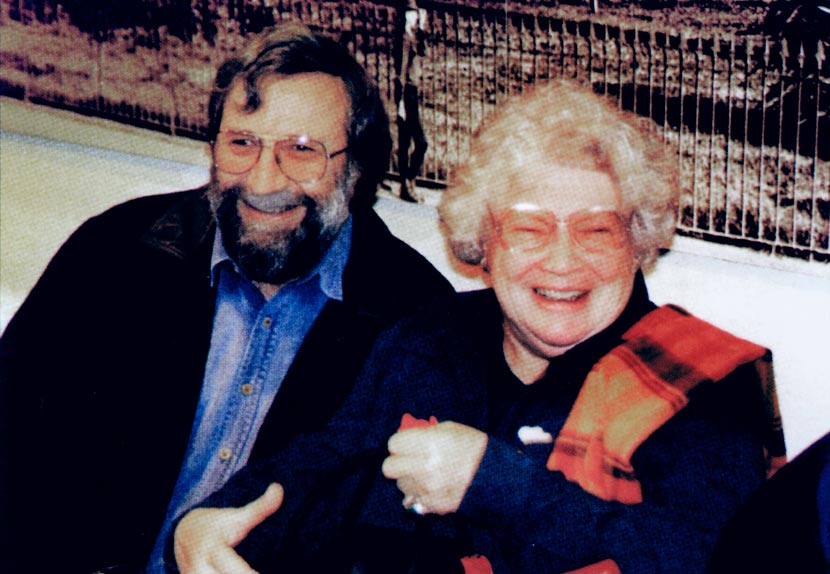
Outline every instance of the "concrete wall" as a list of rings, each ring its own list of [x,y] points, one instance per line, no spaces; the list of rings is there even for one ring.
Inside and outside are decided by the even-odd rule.
[[[207,180],[208,159],[202,144],[138,130],[102,120],[95,120],[3,98],[0,102],[0,329],[3,329],[62,241],[86,218],[124,200],[138,196],[198,186]],[[771,348],[775,355],[778,389],[790,455],[794,455],[830,429],[830,266],[781,259],[678,237],[672,251],[661,259],[647,277],[653,298],[659,303],[674,302],[719,326]],[[395,233],[425,254],[461,290],[481,287],[481,281],[456,265],[446,251],[433,205],[410,205],[389,197],[382,197],[376,208]]]

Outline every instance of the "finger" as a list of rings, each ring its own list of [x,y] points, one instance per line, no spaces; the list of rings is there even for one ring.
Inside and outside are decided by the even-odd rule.
[[[174,552],[177,565],[181,574],[255,574],[254,570],[232,549],[238,543],[230,537],[228,521],[233,515],[242,511],[242,509],[232,509],[204,508],[191,511],[181,521],[174,534]]]
[[[251,566],[232,549],[223,549],[219,552],[215,553],[212,557],[211,564],[212,568],[209,572],[219,574],[259,574]]]
[[[276,483],[271,483],[266,490],[263,495],[239,509],[240,512],[236,515],[233,526],[235,542],[240,541],[248,535],[250,531],[279,509],[282,503],[284,496],[284,490],[280,484]]]
[[[414,450],[420,448],[420,443],[424,440],[423,433],[429,431],[431,427],[427,428],[412,428],[396,432],[389,439],[387,445],[388,449],[391,454],[403,454]]]
[[[418,457],[398,455],[393,455],[386,458],[382,465],[382,472],[385,477],[391,479],[397,479],[414,474],[418,467]]]
[[[412,479],[408,477],[404,477],[396,481],[396,485],[399,491],[406,497],[416,497],[419,493],[416,482]]]
[[[416,500],[415,496],[410,494],[406,494],[403,499],[402,503],[404,507],[408,509]]]

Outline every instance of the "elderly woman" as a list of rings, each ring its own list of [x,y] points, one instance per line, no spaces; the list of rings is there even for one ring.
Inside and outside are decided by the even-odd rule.
[[[769,354],[764,348],[733,336],[672,306],[657,307],[649,300],[641,271],[672,238],[676,209],[676,177],[661,148],[635,118],[619,111],[591,92],[568,83],[554,82],[512,100],[476,136],[469,158],[439,207],[453,253],[464,262],[480,265],[491,289],[459,294],[398,325],[381,337],[354,392],[325,433],[296,442],[277,461],[244,471],[203,506],[235,506],[239,510],[204,508],[187,515],[175,534],[175,551],[183,572],[251,572],[240,556],[261,571],[333,571],[432,572],[473,571],[559,573],[593,564],[587,571],[701,573],[720,528],[747,496],[763,483],[768,466],[764,447],[783,455],[783,441],[774,426],[774,391],[768,386]],[[277,486],[252,503],[271,481],[282,483],[285,498]]]

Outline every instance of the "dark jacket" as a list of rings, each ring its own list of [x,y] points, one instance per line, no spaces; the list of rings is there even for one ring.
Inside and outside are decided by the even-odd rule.
[[[216,297],[209,278],[214,226],[203,189],[131,200],[85,222],[60,249],[0,339],[3,437],[7,440],[2,503],[12,544],[1,556],[26,572],[90,572],[94,568],[117,563],[145,563],[159,530],[182,462],[201,389]],[[418,253],[393,236],[372,211],[354,214],[352,250],[343,276],[344,301],[327,303],[304,341],[259,434],[251,460],[268,457],[298,433],[322,427],[347,393],[379,330],[414,306],[452,290],[446,280]]]
[[[521,444],[516,431],[523,426],[539,426],[557,436],[591,367],[620,342],[622,334],[653,307],[640,279],[622,316],[604,331],[551,361],[546,375],[533,385],[523,385],[511,372],[502,355],[502,315],[492,291],[460,293],[450,301],[405,320],[380,336],[354,391],[323,433],[299,439],[272,461],[247,467],[204,504],[208,506],[239,506],[260,495],[270,481],[277,480],[286,488],[283,506],[236,548],[262,574],[304,572],[460,572],[460,557],[483,552],[498,573],[559,573],[611,557],[625,573],[702,572],[717,533],[729,516],[764,480],[765,462],[762,444],[762,397],[754,368],[744,364],[718,384],[701,385],[688,406],[648,438],[631,459],[643,487],[644,502],[632,506],[598,499],[545,467],[552,444]],[[418,516],[403,509],[401,492],[379,473],[389,436],[395,432],[405,412],[421,419],[453,420],[485,431],[490,438],[482,461],[457,514]]]
[[[777,472],[739,511],[721,535],[709,566],[708,574],[728,574],[738,572],[761,574],[795,573],[800,574],[830,574],[830,433],[825,435]]]

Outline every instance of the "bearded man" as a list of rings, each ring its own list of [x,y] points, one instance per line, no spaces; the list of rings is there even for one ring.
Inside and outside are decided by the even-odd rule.
[[[5,571],[78,573],[160,571],[161,545],[174,518],[221,486],[246,462],[267,457],[299,434],[321,428],[346,396],[379,331],[414,307],[451,290],[447,281],[421,256],[393,236],[372,209],[376,187],[386,173],[391,145],[388,119],[377,89],[344,46],[299,24],[283,24],[256,38],[245,51],[224,63],[217,73],[209,108],[211,179],[205,188],[133,200],[86,221],[61,248],[0,339],[3,435],[8,441],[2,514],[9,519]]]

